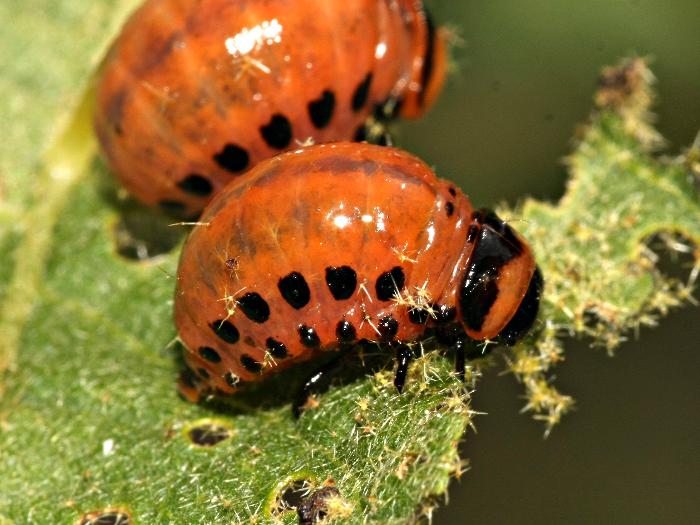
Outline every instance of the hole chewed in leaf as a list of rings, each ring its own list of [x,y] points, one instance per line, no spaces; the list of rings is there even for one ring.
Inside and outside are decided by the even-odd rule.
[[[123,510],[113,509],[115,510],[104,510],[91,512],[86,514],[80,518],[77,525],[133,525],[134,523],[131,519],[130,514]]]
[[[283,515],[290,519],[289,513],[296,512],[300,525],[340,523],[351,514],[353,506],[341,496],[332,479],[327,480],[320,487],[312,480],[313,476],[306,475],[302,472],[297,472],[296,475],[291,476],[281,483],[275,490],[270,503],[272,517],[278,519]]]
[[[326,486],[314,492],[305,498],[297,508],[297,512],[300,525],[314,525],[320,523],[326,523],[339,522],[348,517],[352,511],[352,506],[347,500],[343,499],[338,489],[333,486]]]
[[[313,489],[312,483],[306,479],[295,479],[282,487],[279,491],[272,514],[281,514],[287,511],[297,509],[310,494]]]
[[[233,434],[233,430],[220,421],[207,419],[198,421],[186,428],[185,433],[188,440],[194,445],[200,447],[212,447],[230,438]]]

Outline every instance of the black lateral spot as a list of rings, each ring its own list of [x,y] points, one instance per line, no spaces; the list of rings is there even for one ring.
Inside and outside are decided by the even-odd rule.
[[[270,354],[274,357],[280,359],[288,357],[288,352],[286,346],[282,343],[278,341],[271,337],[266,339],[266,347]]]
[[[413,308],[408,310],[408,316],[411,323],[419,325],[423,325],[426,324],[430,316],[428,311],[424,308]]]
[[[278,149],[284,149],[291,143],[292,135],[292,131],[291,124],[287,118],[280,114],[274,114],[269,123],[260,127],[260,131],[263,138],[270,147]]]
[[[449,192],[451,196],[455,197],[456,195],[456,189],[453,187],[449,187],[448,192]]]
[[[335,96],[333,92],[329,90],[325,90],[321,95],[320,98],[312,101],[308,105],[308,110],[309,116],[315,128],[320,129],[325,128],[329,123],[332,118],[335,106]]]
[[[263,323],[268,320],[270,313],[269,305],[258,293],[252,292],[244,295],[236,300],[237,303],[249,319],[257,323]]]
[[[210,374],[209,373],[206,369],[202,368],[198,368],[197,371],[200,376],[201,377],[206,380],[207,380],[210,378]]]
[[[454,206],[452,202],[448,201],[445,205],[445,208],[447,216],[450,217],[453,215],[454,211]]]
[[[349,299],[353,294],[357,285],[357,276],[355,271],[349,266],[332,267],[332,266],[327,268],[325,273],[326,283],[331,293],[336,300],[342,300]]]
[[[181,202],[172,200],[161,200],[158,204],[162,211],[169,215],[180,216],[185,212],[186,208],[185,204]]]
[[[370,71],[366,76],[362,82],[358,85],[353,95],[352,102],[352,107],[353,111],[357,112],[363,108],[367,102],[370,89],[373,78],[373,75]]]
[[[392,339],[396,336],[399,327],[398,322],[393,316],[389,315],[380,319],[377,325],[378,330],[380,333],[383,341],[388,341]]]
[[[78,525],[132,525],[132,522],[128,513],[123,511],[109,510],[111,511],[91,512],[83,516]]]
[[[315,330],[312,328],[305,325],[301,325],[298,329],[298,332],[300,336],[300,340],[303,345],[308,348],[318,348],[320,345],[320,340]]]
[[[350,343],[356,341],[356,331],[354,327],[351,323],[346,320],[342,320],[338,322],[336,329],[336,335],[338,342],[343,343]]]
[[[467,236],[467,243],[473,243],[476,239],[478,235],[479,231],[479,227],[475,224],[471,224],[468,229]]]
[[[212,329],[218,337],[227,343],[231,344],[235,344],[239,341],[240,335],[238,329],[232,323],[227,320],[217,320],[210,325]]]
[[[234,144],[226,144],[222,150],[213,156],[214,161],[222,168],[233,173],[238,173],[245,170],[249,164],[249,156],[246,150],[241,147]]]
[[[363,142],[367,141],[367,128],[365,124],[362,124],[356,129],[353,140],[356,142]]]
[[[541,293],[543,288],[543,280],[539,268],[536,268],[529,285],[528,289],[519,306],[515,314],[503,330],[499,333],[498,338],[504,344],[511,346],[524,337],[533,325],[538,313]]]
[[[278,285],[281,294],[287,303],[295,309],[299,309],[307,305],[310,300],[310,290],[303,276],[298,272],[293,272],[279,280]]]
[[[206,360],[213,363],[218,363],[222,360],[219,354],[216,350],[212,348],[207,346],[202,346],[204,347],[200,347],[198,351],[200,356]]]
[[[405,277],[403,269],[398,265],[391,270],[380,275],[377,279],[375,285],[376,294],[379,300],[388,301],[395,297],[398,297],[405,284]]]
[[[258,362],[249,355],[243,355],[240,360],[244,368],[250,372],[255,373],[259,373],[262,369],[262,364]]]
[[[457,312],[456,307],[452,306],[442,305],[436,305],[434,309],[436,317],[436,322],[439,324],[446,324],[452,322],[456,317]]]
[[[225,375],[224,373],[224,379],[228,386],[232,388],[237,388],[240,386],[241,382],[240,378],[232,372],[228,371]]]
[[[194,196],[205,197],[211,194],[213,188],[210,181],[202,175],[196,174],[191,174],[177,183],[177,186],[187,193],[188,193]]]

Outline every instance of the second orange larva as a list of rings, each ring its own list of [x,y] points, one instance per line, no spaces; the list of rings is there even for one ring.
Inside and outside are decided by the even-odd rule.
[[[432,102],[441,88],[445,70],[445,47],[439,31],[435,31],[420,0],[250,0],[147,0],[128,22],[106,60],[97,89],[96,130],[108,165],[130,192],[144,202],[184,216],[195,216],[221,187],[262,160],[302,143],[362,139],[365,120],[388,100],[399,116],[418,117]]]

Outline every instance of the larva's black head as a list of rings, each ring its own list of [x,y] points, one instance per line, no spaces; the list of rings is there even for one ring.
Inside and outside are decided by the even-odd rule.
[[[492,339],[511,345],[524,336],[531,327],[537,315],[542,284],[542,278],[528,245],[509,226],[490,210],[480,210],[474,213],[470,239],[474,246],[459,291],[459,314],[463,327],[470,337],[477,340]]]

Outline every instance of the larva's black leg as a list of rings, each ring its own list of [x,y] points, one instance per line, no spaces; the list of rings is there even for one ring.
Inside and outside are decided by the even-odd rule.
[[[306,381],[298,393],[292,406],[292,411],[295,418],[299,418],[303,409],[311,395],[324,392],[328,389],[333,378],[341,368],[341,358],[344,356],[341,354],[323,365],[314,372]]]
[[[465,337],[458,337],[454,343],[453,347],[455,355],[455,369],[457,374],[459,378],[463,381],[465,380],[465,367],[466,363],[465,352],[465,347],[468,344]]]
[[[490,349],[480,348],[479,349],[480,341],[476,341],[470,338],[465,334],[462,334],[456,337],[452,345],[455,353],[455,370],[459,378],[463,381],[465,380],[465,373],[466,361],[480,358],[490,353]]]
[[[407,345],[399,344],[396,349],[396,357],[397,367],[394,382],[395,388],[401,393],[404,386],[410,362],[413,356],[411,350]]]

